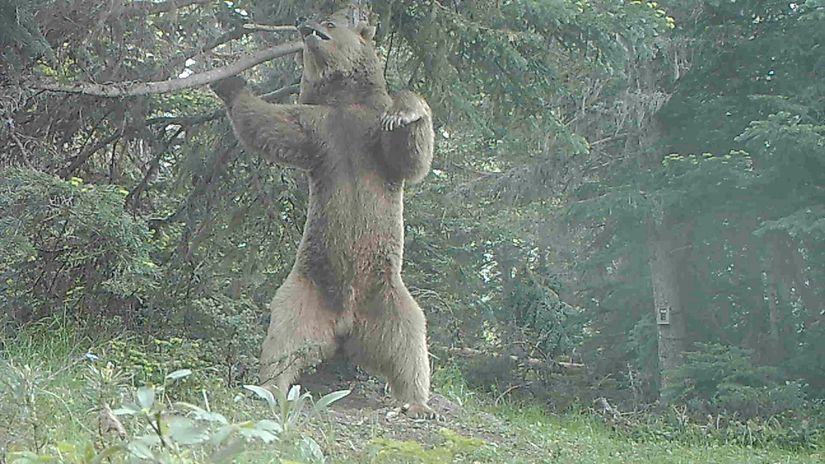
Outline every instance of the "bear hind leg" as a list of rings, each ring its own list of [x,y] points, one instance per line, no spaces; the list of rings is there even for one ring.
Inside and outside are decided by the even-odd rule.
[[[267,334],[262,347],[260,362],[260,380],[262,385],[273,386],[286,393],[291,385],[305,368],[315,365],[334,354],[337,348],[337,342],[334,329],[335,315],[325,307],[319,290],[311,283],[290,277],[277,292],[271,304],[271,319]]]
[[[409,416],[435,418],[435,413],[428,405],[430,389],[430,368],[426,337],[426,322],[423,312],[405,288],[395,287],[386,294],[378,307],[368,309],[362,322],[355,325],[347,349],[357,362],[370,371],[374,371],[387,379],[392,395],[403,404],[402,410]]]

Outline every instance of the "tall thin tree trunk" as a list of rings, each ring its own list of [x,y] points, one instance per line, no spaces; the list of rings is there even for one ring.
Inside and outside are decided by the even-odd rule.
[[[809,275],[811,271],[811,265],[805,257],[802,250],[806,248],[808,244],[793,239],[789,247],[794,270],[794,282],[796,290],[806,311],[806,325],[810,325],[818,322],[825,325],[825,295]]]
[[[685,251],[684,241],[679,238],[682,234],[673,230],[667,220],[658,221],[650,220],[648,237],[649,259],[654,305],[658,336],[658,352],[660,383],[660,400],[665,401],[661,394],[670,384],[670,372],[681,365],[686,345],[686,324],[680,286],[682,283],[679,277]]]
[[[782,321],[780,303],[788,304],[787,295],[780,295],[780,286],[786,278],[782,275],[781,254],[779,239],[771,234],[765,237],[767,242],[766,246],[767,252],[763,260],[763,268],[765,287],[765,296],[768,312],[768,343],[766,357],[767,362],[774,363],[780,362],[784,357],[784,346],[782,342]]]
[[[769,324],[768,331],[768,344],[767,361],[773,363],[780,361],[784,357],[780,326],[781,324],[781,318],[779,306],[779,294],[777,286],[777,281],[774,270],[769,267],[765,270],[766,290],[766,295],[768,310],[768,320]]]

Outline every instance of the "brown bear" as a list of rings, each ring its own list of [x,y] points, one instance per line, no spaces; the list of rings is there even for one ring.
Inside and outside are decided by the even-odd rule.
[[[353,11],[340,11],[320,21],[301,21],[297,27],[303,38],[301,91],[298,104],[269,104],[248,92],[242,79],[235,77],[214,83],[211,88],[224,101],[237,138],[251,151],[259,152],[272,161],[306,170],[310,187],[307,219],[294,266],[271,303],[271,320],[261,355],[261,381],[285,391],[303,369],[341,351],[366,370],[386,377],[392,394],[404,404],[402,410],[415,417],[434,415],[428,405],[430,376],[424,315],[401,279],[404,237],[403,220],[403,194],[405,183],[419,181],[428,173],[433,155],[434,135],[430,108],[422,98],[406,90],[390,96],[372,40],[375,30]]]

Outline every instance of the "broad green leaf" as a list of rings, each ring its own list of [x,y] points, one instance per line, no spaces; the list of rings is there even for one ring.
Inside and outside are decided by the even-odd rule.
[[[271,420],[265,419],[257,422],[255,426],[259,429],[268,431],[273,433],[278,434],[282,432],[282,428],[280,424]]]
[[[141,409],[138,405],[134,404],[128,404],[123,406],[112,411],[116,415],[132,415],[140,413]]]
[[[243,451],[244,447],[244,442],[239,439],[234,439],[211,455],[209,461],[217,463],[226,462],[232,459]]]
[[[155,400],[155,390],[151,387],[144,386],[139,388],[137,392],[137,396],[138,404],[144,409],[151,409],[154,404]]]
[[[28,451],[23,451],[21,452],[16,452],[11,454],[10,459],[12,464],[21,464],[36,463],[51,462],[55,459],[44,456],[40,456],[35,453]]]
[[[77,447],[75,444],[63,441],[59,441],[56,447],[59,452],[63,454],[68,454],[73,453],[76,451]]]
[[[90,464],[99,464],[105,461],[109,462],[113,456],[128,451],[127,447],[121,444],[117,444],[106,448],[92,460],[91,459]]]
[[[306,436],[297,443],[297,450],[300,458],[307,463],[316,464],[321,464],[325,462],[325,459],[322,450],[316,441],[310,437]]]
[[[210,443],[216,447],[220,445],[235,432],[240,428],[234,424],[229,424],[219,429],[214,433],[212,435],[210,439]]]
[[[130,442],[127,446],[128,451],[136,457],[140,459],[149,460],[154,460],[154,454],[150,448],[144,443],[142,441],[136,440],[137,441]]]
[[[340,390],[328,394],[320,398],[315,404],[313,408],[313,412],[317,413],[322,411],[328,407],[331,404],[342,399],[350,394],[352,390]]]
[[[189,418],[178,416],[171,416],[167,421],[169,434],[172,439],[177,442],[184,445],[193,445],[209,440],[209,435],[206,430],[197,426],[195,422]]]
[[[293,401],[297,399],[300,395],[301,386],[299,385],[293,385],[290,389],[287,398],[289,401]]]
[[[272,392],[267,389],[263,387],[252,385],[244,385],[244,388],[253,392],[260,398],[266,401],[269,405],[274,407],[276,403],[274,398]]]
[[[166,376],[166,379],[171,380],[176,380],[187,377],[193,373],[190,369],[181,369],[175,371],[171,373]]]
[[[257,428],[242,428],[238,430],[242,436],[247,439],[258,439],[266,443],[270,443],[278,439],[278,436],[266,430],[262,430]]]
[[[137,438],[136,441],[139,441],[151,448],[152,447],[159,446],[162,444],[160,438],[154,433],[144,435]]]
[[[195,419],[205,421],[223,424],[223,425],[228,424],[228,420],[222,414],[209,411],[192,404],[183,402],[177,402],[176,405],[188,408],[192,410],[192,415]]]

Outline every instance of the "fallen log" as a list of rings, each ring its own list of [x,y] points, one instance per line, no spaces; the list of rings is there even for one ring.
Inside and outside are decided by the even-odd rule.
[[[514,355],[507,355],[499,353],[492,353],[473,348],[465,347],[453,347],[448,349],[449,353],[465,357],[477,357],[481,356],[498,357],[505,357],[517,363],[536,368],[556,367],[565,370],[573,370],[582,369],[586,366],[582,363],[558,361],[549,358],[545,359],[530,357],[522,357]]]

